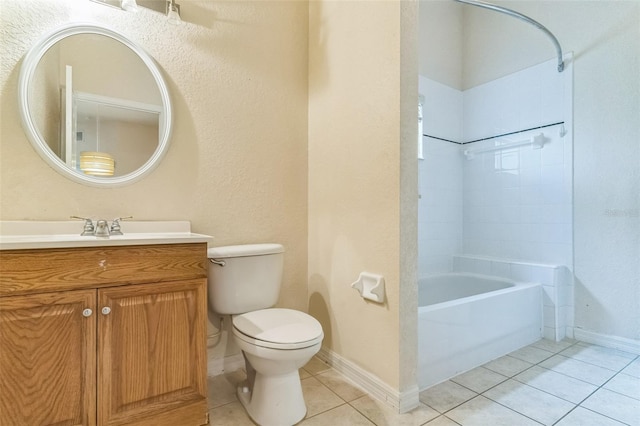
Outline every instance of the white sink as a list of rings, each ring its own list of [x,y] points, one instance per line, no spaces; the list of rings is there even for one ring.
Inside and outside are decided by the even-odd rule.
[[[186,221],[124,221],[120,223],[123,235],[112,235],[107,238],[92,236],[80,236],[84,226],[84,221],[0,221],[0,250],[85,247],[112,246],[191,243],[206,242],[212,241],[213,237],[207,235],[192,233],[190,222]]]

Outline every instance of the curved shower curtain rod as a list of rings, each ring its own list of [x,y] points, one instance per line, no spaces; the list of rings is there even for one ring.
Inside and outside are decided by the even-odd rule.
[[[555,46],[558,58],[558,63],[557,68],[558,72],[562,72],[564,69],[564,65],[562,51],[561,47],[557,39],[548,29],[538,22],[532,19],[527,16],[513,10],[492,4],[476,0],[454,0],[454,1],[479,7],[503,13],[516,18],[528,23],[536,27],[545,33],[551,40]]]

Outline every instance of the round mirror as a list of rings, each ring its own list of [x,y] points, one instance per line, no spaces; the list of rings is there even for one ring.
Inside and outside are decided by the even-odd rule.
[[[168,148],[171,131],[172,113],[168,89],[155,62],[143,49],[113,30],[90,24],[73,24],[56,30],[46,35],[30,49],[24,59],[19,78],[19,106],[24,129],[31,143],[46,162],[62,174],[80,183],[108,187],[122,185],[136,181],[156,167]]]

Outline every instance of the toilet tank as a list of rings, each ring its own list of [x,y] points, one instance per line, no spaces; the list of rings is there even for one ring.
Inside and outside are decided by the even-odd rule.
[[[209,306],[212,311],[219,314],[239,314],[272,307],[277,303],[282,279],[284,248],[279,244],[253,244],[249,245],[241,245],[218,247],[208,249],[209,266],[208,283],[208,292]]]

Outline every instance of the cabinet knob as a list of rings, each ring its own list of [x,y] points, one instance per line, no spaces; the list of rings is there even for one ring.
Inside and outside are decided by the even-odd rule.
[[[103,315],[108,315],[111,311],[111,309],[112,308],[104,306],[106,307],[103,307],[101,311]]]
[[[92,309],[87,308],[83,310],[82,315],[85,317],[89,317],[91,316],[93,312]]]

